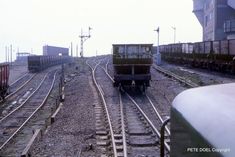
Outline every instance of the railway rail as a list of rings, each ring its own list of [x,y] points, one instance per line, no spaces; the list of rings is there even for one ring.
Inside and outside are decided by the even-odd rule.
[[[159,72],[164,74],[165,75],[173,78],[186,85],[190,87],[191,88],[199,87],[200,85],[197,84],[191,81],[186,78],[179,76],[165,69],[164,69],[161,67],[154,64],[153,67],[153,68]]]
[[[24,103],[31,94],[35,91],[46,76],[46,73],[40,73],[38,74],[33,74],[27,77],[28,79],[23,81],[26,81],[21,85],[18,84],[19,87],[13,92],[7,96],[5,100],[1,106],[0,111],[1,111],[0,118],[0,122],[2,118],[5,117],[12,112],[18,108],[23,103]],[[23,82],[22,80],[21,83]]]
[[[45,103],[49,95],[53,88],[55,82],[55,78],[57,71],[58,70],[53,70],[52,72],[48,72],[46,76],[44,76],[43,80],[37,88],[23,103],[10,113],[6,116],[0,120],[0,132],[2,135],[0,139],[0,154],[4,156],[4,149],[6,149],[6,146],[10,145],[11,141],[13,140],[15,136],[17,136],[20,132],[26,125],[34,116],[43,106]],[[17,145],[13,147],[16,148],[14,147],[19,147],[20,150],[23,150],[24,145]]]
[[[125,125],[124,120],[124,114],[121,95],[116,89],[112,88],[110,88],[110,86],[112,87],[112,84],[107,76],[108,75],[103,74],[104,78],[103,76],[102,78],[100,74],[103,73],[102,67],[99,63],[99,65],[96,72],[97,80],[101,87],[101,88],[103,91],[107,105],[107,109],[108,109],[110,114],[112,127],[113,127],[116,147],[117,151],[117,156],[127,156],[127,151],[126,142],[125,129],[127,129],[123,126]],[[105,85],[103,82],[105,78]]]
[[[162,118],[162,117],[155,106],[150,98],[147,93],[144,93],[147,99],[148,99],[148,103],[150,103],[152,107],[156,114],[156,115],[163,124],[164,120]],[[169,75],[167,76],[172,76],[172,75],[178,78],[180,76],[175,75],[175,74],[168,71],[158,66],[156,67],[159,68],[161,71],[161,73],[166,73]],[[105,68],[101,67],[103,68],[104,71],[105,69],[106,74],[112,81],[113,83],[113,78],[111,76],[108,71],[109,60],[108,60],[105,65]],[[162,93],[161,93],[166,99],[170,104],[170,101],[168,97],[166,97],[166,95]],[[190,87],[196,87],[200,85],[194,84],[189,84]],[[166,130],[169,135],[170,135],[170,132],[168,127],[166,127]],[[185,79],[181,78],[183,79],[181,79],[183,83],[185,83]],[[161,92],[160,90],[159,92]]]
[[[156,134],[157,134],[158,138],[160,138],[160,136],[161,136],[159,131],[158,130],[155,126],[158,126],[160,129],[160,127],[163,123],[164,121],[161,116],[160,114],[154,105],[150,98],[146,93],[144,94],[148,101],[143,102],[143,105],[139,105],[141,104],[139,103],[137,103],[135,99],[129,94],[127,93],[129,92],[124,91],[124,92],[132,102],[135,106],[141,113],[150,125]],[[153,119],[153,116],[151,121],[148,115],[147,117],[147,115],[144,111],[144,109],[140,109],[142,108],[140,106],[147,106],[146,103],[148,103],[151,105],[148,107],[152,108],[152,112],[156,114],[156,115],[160,121],[160,124],[158,120],[158,125],[155,124],[155,125],[151,122],[155,120],[156,122],[155,116]],[[114,81],[108,72],[108,67],[109,61],[108,61],[105,66],[106,67],[102,69],[105,70],[106,75],[109,77],[112,82],[114,82]],[[170,151],[170,147],[169,146],[166,142],[165,145],[168,152]],[[168,134],[169,136],[170,134],[170,132],[168,128],[166,126],[166,130]]]
[[[29,73],[26,73],[24,74],[12,83],[8,86],[13,86],[14,85],[21,80],[26,77]]]
[[[0,100],[0,103],[2,103],[7,99],[16,93],[22,88],[29,82],[34,78],[35,74],[32,75],[28,73],[25,74],[9,85],[10,87],[8,89],[8,93],[11,93],[9,94],[5,97],[5,100]]]
[[[97,128],[104,127],[105,127],[105,121],[107,121],[109,129],[109,130],[97,129],[97,133],[95,134],[100,135],[100,136],[101,144],[102,142],[107,143],[108,141],[112,143],[112,153],[113,151],[112,155],[116,157],[117,157],[117,150],[115,141],[114,132],[112,126],[109,112],[107,108],[107,104],[104,97],[104,94],[100,86],[97,82],[95,74],[96,69],[99,64],[100,63],[96,63],[95,66],[88,63],[88,61],[86,61],[86,63],[90,68],[92,71],[92,75],[93,81],[100,95],[102,100],[103,106],[100,106],[98,103],[95,107],[96,117],[96,122],[100,122],[96,124],[97,126]],[[105,112],[106,117],[105,120],[102,118],[105,118],[100,115],[104,114],[101,112]],[[107,135],[108,133],[106,132],[109,132],[111,139],[107,139],[108,136]],[[103,132],[105,133],[100,133]],[[107,149],[106,152],[107,154]],[[102,139],[103,137],[103,141]],[[105,153],[104,151],[103,153]]]
[[[21,77],[11,84],[10,85],[9,90],[10,92],[11,93],[4,98],[7,99],[16,93],[30,82],[36,75],[37,74],[31,74],[27,73]]]

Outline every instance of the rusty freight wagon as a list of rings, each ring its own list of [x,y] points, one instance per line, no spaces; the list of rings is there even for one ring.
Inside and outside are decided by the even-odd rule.
[[[115,87],[120,86],[134,86],[143,88],[144,91],[146,87],[148,87],[150,83],[148,82],[151,80],[151,76],[150,69],[153,61],[152,60],[152,44],[113,44],[113,56],[114,78],[114,85]]]
[[[1,65],[0,63],[0,99],[4,99],[7,93],[8,87],[9,87],[8,83],[9,77],[9,64],[2,63]]]

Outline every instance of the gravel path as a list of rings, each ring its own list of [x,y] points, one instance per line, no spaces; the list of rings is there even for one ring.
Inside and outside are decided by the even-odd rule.
[[[54,156],[58,157],[79,156],[86,156],[88,157],[97,156],[100,154],[96,148],[95,129],[95,120],[93,104],[96,100],[94,100],[94,96],[91,88],[92,80],[90,76],[90,72],[87,66],[80,71],[80,72],[70,75],[71,76],[65,87],[65,101],[63,106],[56,118],[56,120],[45,135],[43,136],[42,140],[35,144],[32,156]],[[76,65],[72,65],[74,66],[68,68],[72,71],[71,69],[75,69]]]

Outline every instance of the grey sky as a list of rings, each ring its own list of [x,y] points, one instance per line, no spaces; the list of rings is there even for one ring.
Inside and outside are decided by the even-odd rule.
[[[88,25],[94,29],[91,32],[92,37],[85,42],[84,52],[85,56],[95,55],[96,49],[99,54],[106,54],[111,52],[111,44],[116,43],[156,43],[157,35],[153,30],[160,26],[160,44],[172,43],[174,40],[172,25],[176,27],[176,42],[187,42],[201,41],[202,35],[201,26],[192,12],[192,8],[193,4],[192,0],[0,0],[0,48],[1,56],[0,60],[4,62],[5,56],[5,46],[12,44],[15,51],[16,52],[18,46],[20,51],[26,51],[30,52],[32,47],[34,54],[42,54],[42,46],[46,44],[58,46],[69,47],[71,42],[73,42],[75,52],[75,45],[78,44],[80,50],[80,44],[79,35],[82,28],[84,32],[88,32]]]

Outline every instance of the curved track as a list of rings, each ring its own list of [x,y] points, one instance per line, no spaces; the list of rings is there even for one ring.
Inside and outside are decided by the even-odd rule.
[[[8,96],[7,94],[4,100],[0,100],[0,103],[3,103],[12,96],[14,95],[25,86],[34,78],[35,74],[31,74],[27,73],[25,74],[16,80],[16,81],[9,85],[8,92]]]
[[[6,116],[0,120],[0,131],[1,135],[0,142],[0,150],[1,154],[4,154],[4,149],[14,138],[20,131],[32,118],[40,109],[43,106],[47,99],[53,87],[55,80],[56,70],[53,70],[53,71],[46,74],[40,84],[34,92],[30,94],[30,96],[19,106],[11,112]],[[21,146],[16,146],[19,147],[23,147]]]
[[[104,94],[100,86],[97,81],[95,72],[97,68],[97,66],[101,63],[97,63],[92,65],[91,63],[89,64],[87,60],[86,64],[90,67],[92,71],[92,75],[93,81],[100,95],[102,100],[103,106],[95,106],[96,112],[96,122],[98,121],[97,125],[100,124],[96,127],[98,128],[101,125],[106,125],[103,123],[107,123],[104,121],[107,121],[109,129],[108,131],[111,137],[111,139],[106,139],[106,138],[102,141],[102,140],[100,141],[105,143],[108,141],[111,141],[112,149],[113,150],[111,154],[116,157],[117,157],[117,150],[115,141],[114,132],[112,127],[110,115],[108,110],[106,100],[105,102]],[[97,132],[99,132],[100,132],[99,134],[97,133],[95,134],[100,135],[101,135],[100,139],[101,137],[102,139],[102,134],[99,128],[98,130],[97,128]],[[105,112],[105,116],[101,116],[102,112]],[[105,153],[109,153],[111,152],[107,152],[107,149]],[[104,135],[107,135],[107,133],[104,133]],[[106,131],[108,130],[104,130],[104,132]],[[109,136],[105,136],[103,137],[107,137]],[[106,126],[102,126],[104,127]],[[102,123],[104,124],[101,124]]]
[[[11,83],[9,88],[10,94],[6,96],[6,98],[9,97],[19,90],[23,87],[30,81],[34,78],[36,74],[32,74],[28,73],[25,74],[19,78],[14,82],[12,84]]]
[[[29,75],[27,78],[21,78],[25,80],[23,82],[22,80],[15,85],[16,89],[15,87],[16,90],[7,96],[3,104],[1,104],[0,109],[0,121],[9,114],[20,106],[38,87],[43,80],[47,74],[48,73],[43,72],[42,73]],[[21,81],[21,85],[20,83]],[[17,87],[18,85],[18,89]]]
[[[157,128],[160,130],[160,127],[163,121],[160,114],[157,111],[149,97],[147,95],[143,95],[146,97],[144,104],[147,100],[152,108],[152,112],[156,114],[157,116],[149,118],[148,113],[142,109],[140,103],[135,100],[129,93],[125,91],[121,92],[115,89],[112,91],[107,91],[108,86],[112,85],[113,81],[107,70],[108,62],[107,62],[104,67],[99,64],[96,64],[95,68],[93,68],[92,72],[95,78],[96,73],[97,80],[96,81],[98,89],[103,96],[103,100],[107,106],[106,113],[112,113],[108,116],[111,120],[109,125],[112,129],[114,137],[111,139],[115,141],[111,143],[113,143],[114,147],[116,143],[116,149],[113,149],[117,156],[131,156],[159,154],[159,143],[160,133]],[[166,148],[169,152],[170,149],[168,143],[165,143]],[[170,131],[167,129],[168,135]],[[102,74],[102,71],[106,73]],[[101,76],[103,80],[103,84],[102,81]]]

